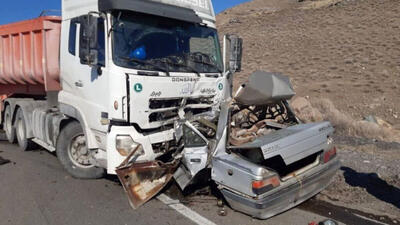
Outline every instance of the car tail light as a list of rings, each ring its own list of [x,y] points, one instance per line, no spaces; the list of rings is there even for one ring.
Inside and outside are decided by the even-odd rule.
[[[336,147],[333,147],[333,148],[329,150],[324,153],[323,158],[324,163],[326,163],[336,156]]]
[[[252,188],[254,193],[257,194],[261,194],[271,190],[279,186],[280,186],[280,180],[278,176],[274,176],[263,180],[257,181],[253,181],[252,184]]]

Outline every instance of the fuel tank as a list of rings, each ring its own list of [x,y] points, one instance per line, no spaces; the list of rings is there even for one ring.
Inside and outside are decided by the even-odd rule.
[[[44,16],[38,18],[0,26],[0,95],[24,94],[28,94],[36,95],[51,91],[57,91],[61,90],[59,74],[60,74],[59,63],[61,24],[61,17],[53,16]]]

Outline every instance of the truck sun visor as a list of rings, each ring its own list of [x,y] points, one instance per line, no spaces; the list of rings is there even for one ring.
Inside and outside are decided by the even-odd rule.
[[[169,4],[164,4],[159,2],[146,0],[99,0],[99,10],[104,12],[114,10],[127,10],[159,16],[171,18],[185,21],[195,23],[199,23],[203,20],[197,15],[193,9],[180,7]]]
[[[250,76],[248,82],[240,87],[236,94],[235,99],[238,102],[244,105],[263,105],[268,104],[275,103],[282,100],[288,100],[292,98],[295,94],[295,93],[288,77],[277,73],[270,73],[261,71],[257,71]]]

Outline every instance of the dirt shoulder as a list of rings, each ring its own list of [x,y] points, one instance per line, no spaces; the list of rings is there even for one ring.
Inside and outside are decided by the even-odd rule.
[[[332,184],[317,197],[318,199],[330,202],[334,204],[359,210],[376,215],[386,215],[400,222],[400,163],[400,144],[396,143],[379,142],[366,139],[339,136],[335,138],[338,148],[338,152],[342,165]]]

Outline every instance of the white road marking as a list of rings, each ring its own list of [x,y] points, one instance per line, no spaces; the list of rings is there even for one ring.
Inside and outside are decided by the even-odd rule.
[[[356,216],[372,222],[384,225],[388,225],[387,224],[373,219],[371,219],[367,217],[359,215],[355,213],[354,214],[352,214]]]
[[[164,194],[161,194],[156,198],[168,206],[172,208],[195,223],[199,225],[216,225],[215,223],[200,215],[194,211],[189,208],[185,206],[178,200],[171,199],[170,197]]]

